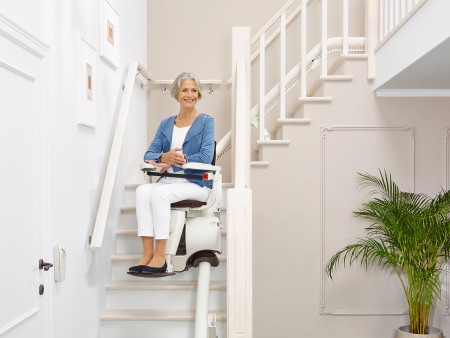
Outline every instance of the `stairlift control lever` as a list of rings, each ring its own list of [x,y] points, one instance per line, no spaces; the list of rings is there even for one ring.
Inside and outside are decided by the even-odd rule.
[[[54,275],[55,281],[60,282],[64,281],[65,280],[66,260],[66,249],[59,244],[54,248]]]

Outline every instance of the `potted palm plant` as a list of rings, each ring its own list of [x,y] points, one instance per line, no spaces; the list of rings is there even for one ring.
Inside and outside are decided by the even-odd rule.
[[[389,173],[379,170],[379,178],[366,173],[358,173],[358,185],[363,188],[370,188],[370,200],[353,213],[357,217],[370,221],[371,225],[366,228],[366,236],[358,239],[352,244],[346,246],[333,255],[326,265],[326,271],[330,278],[341,261],[350,263],[358,262],[365,267],[374,264],[378,264],[383,268],[390,266],[398,277],[403,288],[407,301],[410,321],[408,326],[400,327],[397,332],[397,337],[404,337],[409,336],[408,332],[413,336],[429,335],[433,337],[442,337],[442,331],[429,326],[429,319],[430,311],[434,302],[441,294],[441,284],[439,278],[450,255],[450,191],[442,191],[433,198],[422,193],[401,192]]]

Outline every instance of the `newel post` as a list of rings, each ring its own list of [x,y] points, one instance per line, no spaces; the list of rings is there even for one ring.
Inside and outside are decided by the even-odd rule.
[[[235,27],[232,31],[232,111],[232,179],[234,187],[227,190],[227,334],[228,338],[252,338],[252,193],[250,186],[250,63],[250,29],[246,27]]]

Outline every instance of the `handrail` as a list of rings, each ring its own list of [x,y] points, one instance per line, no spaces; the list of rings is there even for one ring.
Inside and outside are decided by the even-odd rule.
[[[286,76],[285,94],[287,94],[299,80],[301,75],[300,72],[300,61],[290,69]],[[321,60],[321,43],[319,43],[309,51],[306,58],[311,61],[307,64],[306,71],[307,73],[316,67]],[[266,101],[265,114],[267,114],[275,105],[279,99],[279,84],[276,84],[266,95],[265,103]],[[231,149],[231,131],[230,131],[221,138],[217,144],[217,159],[223,156],[227,151]],[[343,50],[342,42],[342,38],[338,37],[327,39],[327,53],[329,53]],[[349,37],[349,49],[357,51],[364,50],[365,41],[365,37]],[[259,103],[257,103],[251,108],[250,120],[253,126],[257,128],[259,127],[258,120]]]
[[[90,249],[97,249],[101,248],[109,210],[116,174],[126,126],[135,79],[138,74],[144,77],[147,81],[151,81],[151,77],[145,68],[137,62],[131,62],[128,68],[122,96],[115,130],[106,171],[102,188],[98,210],[92,235],[90,237]]]
[[[307,54],[306,59],[310,60],[306,65],[306,74],[307,74],[320,64],[322,58],[321,55],[321,43],[317,43]],[[290,71],[286,75],[286,80],[285,93],[287,94],[299,80],[301,76],[300,62],[292,67]],[[279,84],[276,84],[266,95],[266,101],[265,113],[267,114],[274,106],[279,99]],[[336,37],[327,39],[327,53],[339,51],[343,51],[343,38],[339,37]],[[365,37],[348,37],[349,44],[348,46],[349,50],[355,50],[357,51],[364,50],[365,42]],[[252,107],[250,118],[253,125],[258,128],[257,118],[259,110],[259,103]]]
[[[266,113],[260,116],[260,125],[264,125],[264,116],[274,107],[277,102],[280,102],[280,117],[285,118],[285,105],[281,95],[286,95],[298,81],[301,81],[301,91],[300,98],[307,99],[306,87],[306,76],[302,76],[301,73],[307,74],[310,70],[315,68],[318,64],[323,63],[322,70],[322,76],[327,77],[327,54],[334,51],[341,50],[344,56],[348,56],[349,51],[367,52],[366,45],[366,37],[348,37],[349,11],[349,0],[342,0],[343,8],[343,37],[327,38],[327,23],[322,23],[322,40],[308,52],[306,49],[306,13],[308,6],[312,0],[302,0],[298,7],[292,11],[286,19],[287,10],[298,0],[290,0],[265,24],[251,40],[250,46],[259,40],[260,42],[260,48],[256,48],[251,57],[251,62],[263,54],[265,49],[280,33],[280,82],[276,85],[266,94],[263,93],[265,84],[261,84],[259,102],[251,110],[251,122],[255,127],[260,128],[260,139],[271,138],[264,127],[258,126],[258,110]],[[284,69],[283,62],[285,55],[285,39],[282,34],[286,27],[300,12],[302,15],[302,54],[300,62],[296,65],[284,76]],[[232,147],[231,143],[231,133],[229,132],[219,141],[217,150],[218,158],[222,156]],[[326,0],[322,1],[322,21],[328,19]],[[269,38],[265,37],[268,30],[279,20],[281,25],[273,30]],[[260,60],[261,65],[260,74],[260,79],[264,79],[264,60]],[[370,63],[368,69],[368,75],[373,77],[373,67],[369,69]],[[227,84],[231,84],[231,79],[229,79]],[[264,109],[259,108],[263,103]],[[416,1],[427,1],[425,0],[413,0]],[[339,41],[338,45],[335,44]]]
[[[281,15],[286,12],[293,3],[298,0],[291,0],[282,7],[255,35],[251,40],[251,47],[276,21],[280,19]],[[302,5],[301,7],[301,3],[297,8],[293,10],[291,14],[286,18],[286,27],[301,11]],[[280,34],[280,28],[277,28],[270,36],[265,39],[265,48]],[[257,49],[251,56],[250,60],[253,62],[259,55],[261,49]],[[230,77],[227,81],[227,84],[230,85],[232,80]],[[306,3],[308,5],[311,0],[307,0]]]

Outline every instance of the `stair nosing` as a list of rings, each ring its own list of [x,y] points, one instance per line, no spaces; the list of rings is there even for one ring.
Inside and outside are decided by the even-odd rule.
[[[290,144],[290,140],[258,140],[257,143],[259,145],[276,146],[281,146],[288,145]]]
[[[353,75],[328,75],[326,76],[320,76],[320,79],[324,81],[349,81],[353,80]]]
[[[332,97],[299,97],[298,100],[302,103],[328,103],[332,101]]]
[[[251,166],[260,167],[267,166],[271,163],[268,161],[251,161],[250,164]]]
[[[306,118],[279,118],[278,121],[281,124],[299,124],[306,125],[310,124],[311,120],[312,119]]]

